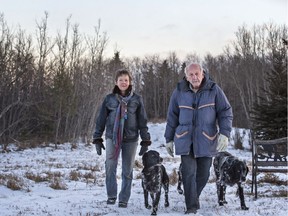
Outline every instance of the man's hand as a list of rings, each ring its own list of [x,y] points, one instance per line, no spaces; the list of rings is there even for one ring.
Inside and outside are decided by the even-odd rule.
[[[228,137],[227,137],[224,135],[220,134],[218,138],[218,142],[217,149],[218,152],[226,151],[228,144]]]
[[[174,143],[175,142],[171,141],[167,143],[166,144],[166,148],[167,152],[170,156],[174,157]]]
[[[102,153],[102,149],[105,150],[105,148],[103,144],[103,139],[101,138],[96,138],[98,139],[94,139],[92,143],[95,144],[97,153],[99,155],[103,154]]]

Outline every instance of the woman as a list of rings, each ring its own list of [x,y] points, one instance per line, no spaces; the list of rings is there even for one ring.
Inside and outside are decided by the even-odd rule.
[[[142,97],[132,91],[132,78],[130,74],[127,70],[120,70],[116,72],[115,86],[112,93],[106,96],[102,104],[101,109],[96,121],[96,128],[93,137],[93,142],[96,146],[97,154],[101,155],[103,149],[105,150],[103,143],[102,135],[105,129],[106,149],[106,159],[105,163],[106,181],[106,187],[108,199],[106,204],[115,204],[117,197],[117,182],[116,175],[118,158],[121,151],[122,163],[122,183],[121,190],[118,197],[119,201],[119,207],[126,208],[131,194],[131,190],[133,175],[133,167],[138,143],[139,133],[142,140],[140,144],[141,148],[139,155],[142,156],[148,149],[148,147],[151,143],[147,125],[147,117],[143,102]]]

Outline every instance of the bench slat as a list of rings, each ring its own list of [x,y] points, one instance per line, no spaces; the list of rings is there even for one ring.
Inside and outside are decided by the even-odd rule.
[[[256,164],[254,165],[261,166],[283,166],[283,167],[287,166],[287,162],[273,161],[256,161]]]
[[[287,137],[284,137],[282,138],[270,140],[257,140],[259,139],[254,140],[254,143],[257,145],[270,145],[286,143],[287,145]]]
[[[286,169],[283,169],[269,168],[264,169],[266,168],[259,168],[258,167],[257,172],[272,172],[287,173],[288,171],[287,167]]]

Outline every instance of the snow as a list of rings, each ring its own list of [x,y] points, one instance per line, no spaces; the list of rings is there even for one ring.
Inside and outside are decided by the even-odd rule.
[[[141,165],[142,161],[140,156],[136,155],[136,164],[134,170],[134,177],[131,197],[128,204],[128,208],[120,208],[116,205],[106,205],[105,174],[104,170],[105,150],[101,156],[97,155],[94,145],[78,143],[76,148],[72,148],[70,143],[58,145],[58,149],[54,149],[55,144],[44,145],[37,148],[20,151],[13,150],[7,153],[0,153],[0,215],[4,216],[27,215],[44,215],[63,216],[67,215],[88,216],[109,215],[113,216],[120,215],[151,215],[151,210],[145,208],[140,175],[142,169]],[[258,187],[258,197],[256,201],[251,191],[251,154],[248,133],[243,129],[237,129],[241,134],[244,150],[236,150],[234,146],[235,130],[232,132],[228,151],[239,158],[246,160],[250,170],[247,180],[244,185],[245,201],[250,210],[245,211],[240,209],[240,201],[236,194],[237,186],[227,187],[226,199],[229,203],[224,206],[218,206],[214,171],[212,167],[209,180],[200,197],[200,208],[196,215],[203,215],[207,216],[214,215],[232,216],[255,215],[288,215],[287,196],[274,196],[275,192],[283,191],[287,193],[287,185],[276,185],[268,183],[261,183]],[[163,163],[169,175],[176,171],[180,163],[180,156],[172,158],[166,153],[164,136],[165,123],[149,123],[149,129],[152,139],[152,145],[150,149],[157,150],[163,158]],[[157,215],[183,215],[185,210],[184,196],[177,193],[176,184],[170,184],[169,199],[170,207],[164,208],[164,189],[162,192]],[[8,175],[16,177],[21,184],[21,190],[12,190],[4,186]],[[287,182],[287,174],[274,173],[276,178]],[[118,165],[118,190],[121,184],[121,166]],[[50,187],[52,183],[57,183],[63,190],[57,190]],[[37,176],[38,181],[27,178],[29,176]],[[265,174],[260,173],[258,179],[263,178]]]

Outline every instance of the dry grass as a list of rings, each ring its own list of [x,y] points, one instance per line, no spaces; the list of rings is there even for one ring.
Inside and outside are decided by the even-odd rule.
[[[287,187],[287,181],[280,180],[278,176],[277,176],[272,173],[265,173],[264,177],[258,180],[259,183],[269,183],[273,185],[278,185],[278,186],[282,185],[286,185]]]
[[[134,168],[142,169],[145,167],[143,165],[140,161],[136,160],[135,159]]]
[[[92,171],[90,172],[86,172],[83,176],[87,184],[91,182],[94,183],[96,182],[96,176],[94,172]]]
[[[69,175],[69,179],[73,181],[79,181],[77,180],[81,179],[82,175],[81,172],[74,170],[72,170]]]
[[[6,174],[1,174],[0,177],[0,184],[3,185],[12,190],[24,190],[22,189],[28,190],[28,187],[27,187],[23,178],[15,175],[14,174],[10,174],[4,175]]]
[[[29,179],[34,181],[35,182],[39,183],[40,182],[44,182],[49,180],[47,176],[48,175],[44,175],[39,173],[35,174],[31,172],[26,172],[25,175],[25,177]]]
[[[71,143],[71,150],[74,150],[78,148],[78,144],[76,143]]]
[[[96,172],[97,171],[101,171],[101,170],[99,166],[100,165],[94,165],[96,166],[85,164],[82,164],[78,165],[77,169],[80,170],[90,170]]]
[[[59,177],[55,176],[51,181],[49,185],[49,187],[50,187],[56,190],[67,190],[68,188],[64,181],[64,180]]]
[[[265,175],[261,178],[259,178],[257,179],[258,183],[258,189],[262,187],[260,186],[264,184],[270,184],[272,187],[272,185],[281,186],[287,187],[287,181],[281,180],[280,180],[278,176],[272,173],[265,173]],[[279,187],[279,190],[275,190],[275,188],[274,186],[274,190],[270,189],[269,189],[265,191],[258,191],[258,196],[261,197],[267,197],[268,195],[266,194],[270,194],[269,196],[276,197],[288,197],[288,191],[282,187]]]
[[[288,193],[287,190],[278,190],[280,191],[276,191],[272,192],[272,196],[275,197],[288,197]]]
[[[170,185],[176,185],[178,182],[178,170],[174,169],[173,170],[172,172],[169,176],[169,181]]]

